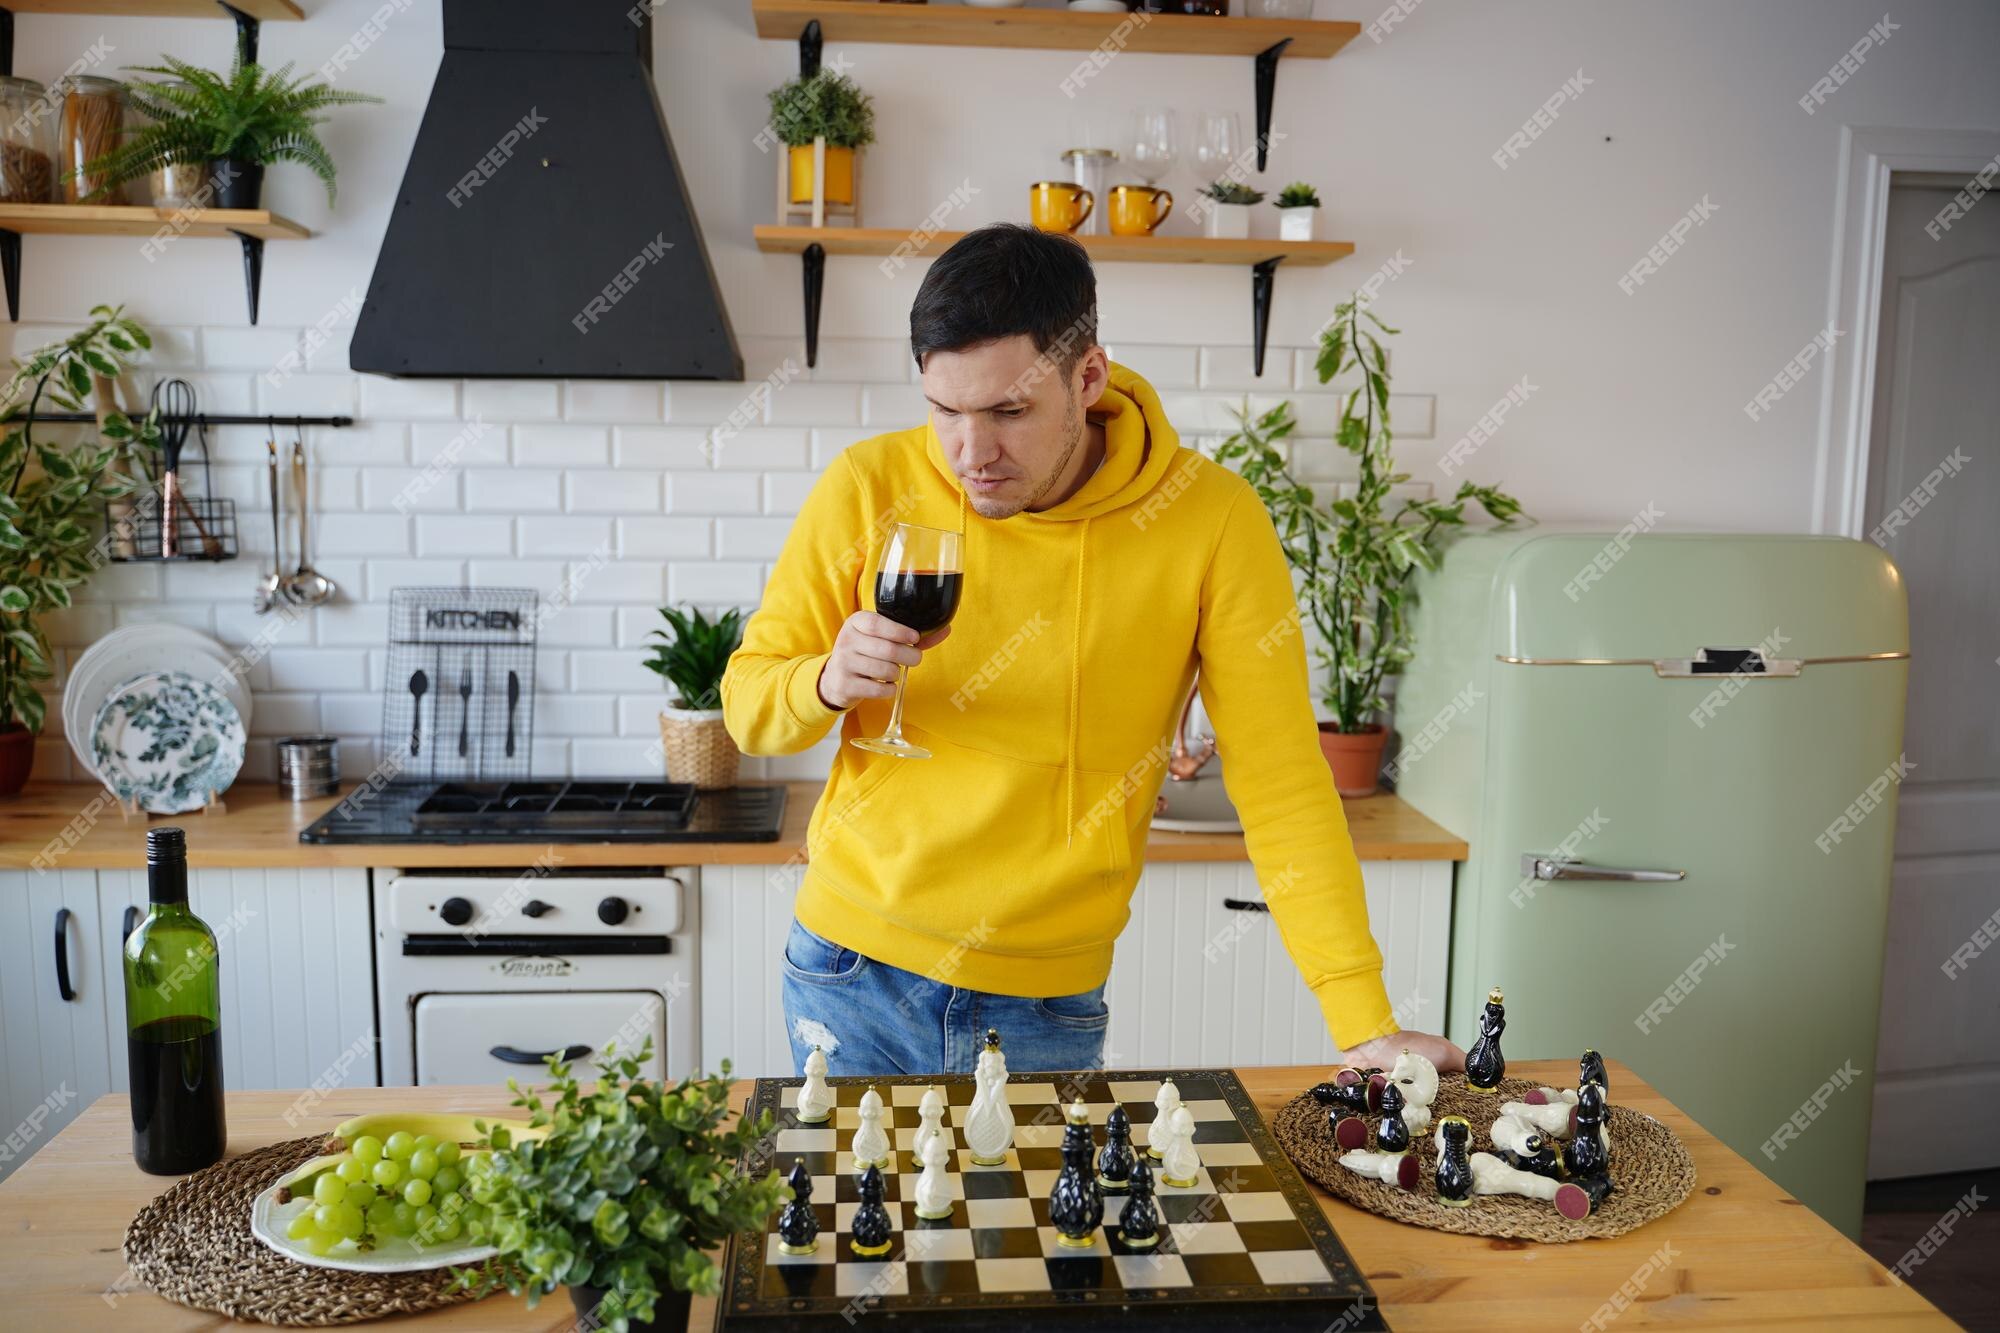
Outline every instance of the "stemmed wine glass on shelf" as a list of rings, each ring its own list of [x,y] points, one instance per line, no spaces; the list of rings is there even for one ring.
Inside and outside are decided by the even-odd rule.
[[[875,591],[875,612],[917,632],[920,637],[944,628],[952,619],[962,596],[963,573],[961,533],[913,524],[898,524],[891,534],[878,564]],[[852,738],[851,744],[868,751],[906,758],[930,758],[932,752],[905,739],[901,731],[908,667],[899,665],[892,713],[882,736]]]

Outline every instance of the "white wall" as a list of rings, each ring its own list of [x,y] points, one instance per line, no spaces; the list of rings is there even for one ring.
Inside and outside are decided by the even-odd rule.
[[[2000,126],[2000,8],[1977,0],[1929,0],[1890,12],[1898,27],[1812,115],[1797,102],[1883,15],[1878,0],[1486,5],[1426,0],[1378,44],[1365,34],[1336,59],[1282,64],[1272,165],[1258,185],[1313,180],[1327,200],[1322,233],[1355,241],[1357,256],[1327,269],[1279,271],[1272,334],[1275,350],[1263,382],[1250,379],[1248,278],[1242,269],[1106,265],[1099,271],[1104,337],[1116,354],[1159,379],[1186,434],[1203,435],[1245,389],[1294,395],[1310,425],[1328,420],[1304,350],[1336,301],[1398,252],[1409,262],[1376,307],[1406,332],[1394,345],[1404,463],[1419,481],[1448,485],[1438,459],[1523,376],[1535,389],[1465,473],[1508,485],[1541,517],[1623,519],[1651,502],[1675,525],[1801,530],[1808,527],[1821,379],[1816,373],[1754,424],[1742,405],[1824,326],[1840,125]],[[98,302],[125,302],[166,336],[160,361],[193,372],[210,410],[358,411],[364,426],[316,439],[323,565],[358,598],[289,629],[258,684],[260,733],[324,727],[348,738],[352,772],[376,727],[382,596],[390,586],[457,577],[548,587],[603,539],[618,557],[547,641],[536,761],[547,768],[610,773],[639,763],[658,693],[634,650],[662,598],[751,603],[800,496],[827,457],[853,439],[920,419],[901,339],[921,265],[886,279],[868,259],[829,262],[820,373],[776,395],[769,424],[705,467],[694,443],[741,398],[731,388],[397,383],[348,375],[343,336],[275,391],[259,377],[311,324],[365,284],[441,49],[438,1],[304,0],[308,22],[264,26],[264,60],[318,67],[379,11],[383,35],[338,80],[389,100],[339,115],[325,135],[342,169],[336,210],[298,168],[275,170],[266,200],[320,234],[267,248],[261,329],[245,330],[239,253],[230,242],[184,240],[150,264],[135,241],[27,237],[18,351],[37,344]],[[1251,113],[1251,61],[1142,55],[1115,59],[1072,101],[1059,88],[1077,60],[1071,53],[830,45],[876,98],[880,135],[864,172],[867,221],[911,225],[968,179],[980,192],[947,226],[1021,217],[1027,183],[1056,175],[1072,115],[1158,100]],[[796,46],[754,37],[747,0],[666,0],[655,30],[659,90],[752,378],[800,351],[799,263],[755,251],[748,229],[772,216],[772,162],[755,147],[767,90],[796,70]],[[60,634],[79,647],[117,621],[167,615],[245,642],[254,560],[212,569],[116,569],[97,580]],[[151,62],[161,51],[220,65],[233,35],[226,22],[20,16],[15,70],[46,79],[103,38],[115,65]],[[396,518],[385,499],[475,412],[496,427],[433,514]],[[219,441],[223,489],[241,502],[258,551],[262,436],[244,431]],[[1679,217],[1706,199],[1716,209],[1658,274],[1628,296],[1617,281]],[[1591,82],[1504,171],[1490,155],[1578,70]],[[1319,18],[1374,19],[1374,3],[1319,0]],[[1197,183],[1186,166],[1164,182],[1185,203]],[[38,771],[59,776],[67,760],[52,742]]]

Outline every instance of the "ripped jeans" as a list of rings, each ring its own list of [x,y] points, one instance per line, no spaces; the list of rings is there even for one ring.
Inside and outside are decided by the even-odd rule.
[[[868,958],[809,931],[794,920],[784,951],[782,1004],[795,1070],[802,1073],[805,1059],[816,1044],[825,1052],[831,1076],[882,1076],[972,1072],[988,1028],[998,1029],[1010,1072],[1087,1070],[1100,1067],[1109,1012],[1100,986],[1075,995],[1041,998],[999,995],[958,988]]]

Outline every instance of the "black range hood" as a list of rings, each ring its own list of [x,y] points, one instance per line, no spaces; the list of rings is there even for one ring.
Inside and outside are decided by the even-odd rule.
[[[744,368],[651,79],[651,7],[642,0],[443,0],[444,53],[349,348],[353,370],[390,376],[741,380]]]

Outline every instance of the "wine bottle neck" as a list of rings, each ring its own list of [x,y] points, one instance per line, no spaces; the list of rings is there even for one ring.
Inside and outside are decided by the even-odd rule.
[[[148,866],[149,901],[155,905],[177,905],[185,907],[188,901],[187,868],[185,861],[152,864]]]

